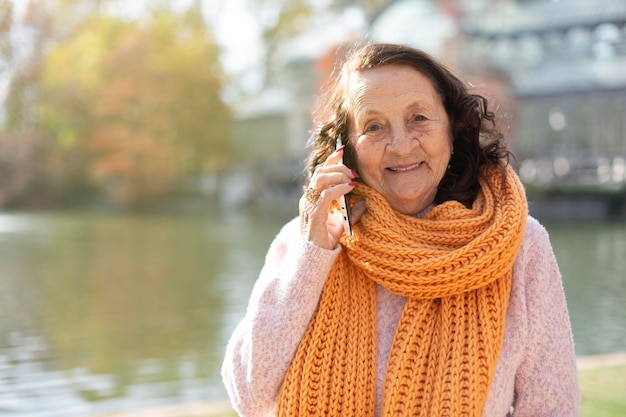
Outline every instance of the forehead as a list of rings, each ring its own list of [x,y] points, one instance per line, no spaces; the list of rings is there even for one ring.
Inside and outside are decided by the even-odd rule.
[[[404,98],[435,103],[441,103],[441,98],[430,78],[408,65],[389,65],[350,73],[347,84],[348,101],[357,106],[364,101],[392,99],[393,100]]]

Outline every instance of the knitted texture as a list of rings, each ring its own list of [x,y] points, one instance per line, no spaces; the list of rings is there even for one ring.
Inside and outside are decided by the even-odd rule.
[[[492,168],[484,173],[479,194],[471,209],[452,201],[438,205],[421,219],[399,214],[389,207],[384,198],[367,186],[359,186],[355,197],[366,199],[367,211],[354,227],[354,236],[341,240],[344,247],[327,280],[318,306],[284,379],[277,408],[277,416],[373,416],[375,395],[376,325],[375,282],[408,299],[401,316],[389,356],[383,396],[383,416],[481,416],[498,359],[504,331],[504,319],[510,291],[512,266],[523,237],[527,212],[526,201],[521,183],[511,168],[506,168],[506,183],[499,168]]]

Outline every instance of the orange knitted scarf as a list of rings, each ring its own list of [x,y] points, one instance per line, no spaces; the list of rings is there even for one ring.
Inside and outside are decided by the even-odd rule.
[[[277,416],[372,416],[374,411],[377,349],[375,284],[379,283],[390,291],[407,297],[391,349],[384,386],[382,416],[482,416],[503,339],[504,321],[511,285],[512,265],[522,241],[527,213],[525,195],[518,178],[511,168],[506,168],[506,180],[503,187],[501,170],[493,168],[484,172],[478,197],[470,209],[453,200],[436,206],[421,219],[399,214],[389,207],[384,198],[366,186],[359,186],[357,195],[366,200],[367,211],[354,229],[354,236],[343,240],[344,248],[333,267],[325,285],[318,307],[300,344],[282,385],[277,411]]]

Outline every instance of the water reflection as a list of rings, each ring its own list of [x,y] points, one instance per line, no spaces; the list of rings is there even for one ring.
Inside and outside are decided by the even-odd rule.
[[[271,240],[292,214],[266,216],[238,211],[196,215],[161,215],[135,216],[118,214],[70,213],[0,215],[0,399],[0,412],[9,416],[84,416],[176,402],[218,399],[225,395],[218,372],[225,344],[237,321],[243,316],[249,294]],[[626,295],[626,224],[555,224],[547,226],[562,270],[573,324],[578,355],[626,350],[626,312],[620,307]]]
[[[626,297],[626,223],[557,224],[547,225],[563,277],[578,355],[602,353],[626,349],[626,311],[623,307],[623,301]]]
[[[226,340],[239,315],[263,258],[258,255],[268,247],[269,241],[280,225],[267,220],[257,222],[244,215],[216,216],[138,216],[73,213],[69,214],[6,215],[0,217],[0,307],[2,336],[0,355],[0,410],[23,415],[85,415],[164,403],[222,398],[223,394],[217,366],[221,360]]]

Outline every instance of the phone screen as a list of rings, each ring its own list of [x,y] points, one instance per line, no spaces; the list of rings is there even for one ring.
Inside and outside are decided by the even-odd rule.
[[[343,220],[344,228],[345,233],[349,236],[352,236],[352,232],[347,207],[345,195],[342,195],[339,199],[340,207]],[[342,143],[341,137],[338,137],[336,143],[336,149],[340,147]],[[343,165],[343,157],[340,161]]]

